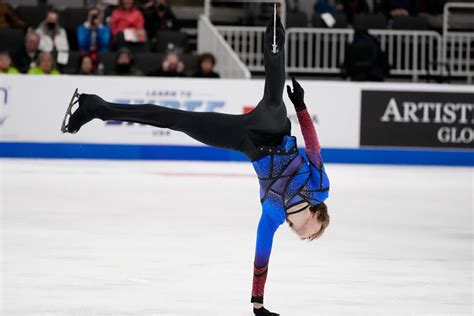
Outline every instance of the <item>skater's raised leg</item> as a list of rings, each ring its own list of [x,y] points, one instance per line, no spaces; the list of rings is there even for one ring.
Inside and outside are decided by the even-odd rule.
[[[285,44],[285,32],[279,16],[276,16],[276,26],[275,28],[273,20],[268,23],[266,29],[264,41],[264,55],[265,77],[265,82],[264,99],[268,101],[268,104],[276,107],[281,105],[283,103],[282,99],[286,76],[285,61],[285,52],[284,48]],[[276,31],[276,53],[273,52],[274,43],[274,31]]]
[[[196,140],[211,146],[235,150],[242,152],[252,159],[255,159],[255,147],[250,140],[244,119],[246,115],[233,115],[220,113],[206,112],[195,112],[178,110],[151,104],[135,105],[116,104],[104,101],[100,96],[93,95],[81,94],[79,98],[79,109],[70,117],[68,129],[70,132],[77,131],[86,123],[95,118],[106,121],[111,120],[131,122],[144,124],[162,128],[167,128],[185,133]]]
[[[287,112],[286,107],[283,101],[283,93],[286,75],[285,64],[285,31],[278,15],[276,18],[276,28],[273,19],[267,25],[264,41],[265,86],[263,97],[256,108],[252,111],[247,119],[252,141],[257,144],[267,144],[267,146],[276,146],[281,144],[284,136],[291,134],[291,126],[290,122],[287,118]],[[274,32],[276,29],[276,36],[277,52],[273,53]]]

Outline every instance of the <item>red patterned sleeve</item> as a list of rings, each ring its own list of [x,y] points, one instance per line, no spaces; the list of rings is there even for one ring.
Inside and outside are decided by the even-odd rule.
[[[322,166],[322,160],[320,150],[320,145],[314,124],[306,108],[305,108],[297,112],[297,116],[301,127],[301,129],[305,143],[306,150],[306,154],[313,164],[319,168]]]

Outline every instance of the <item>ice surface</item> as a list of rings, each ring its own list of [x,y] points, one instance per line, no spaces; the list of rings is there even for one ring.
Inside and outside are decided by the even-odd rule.
[[[250,295],[256,227],[259,216],[258,184],[250,163],[233,163],[1,160],[1,259],[2,311],[4,315],[251,315]],[[311,315],[473,315],[473,168],[404,167],[349,165],[327,165],[332,185],[328,204],[332,222],[322,240],[309,243],[301,241],[284,225],[276,234],[265,295],[266,307],[285,316]]]

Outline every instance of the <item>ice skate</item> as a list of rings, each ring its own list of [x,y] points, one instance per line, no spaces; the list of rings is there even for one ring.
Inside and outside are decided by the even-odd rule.
[[[62,133],[67,133],[74,134],[78,132],[82,126],[90,121],[95,118],[93,109],[100,101],[104,101],[100,97],[93,95],[79,94],[76,88],[72,97],[69,105],[67,109],[62,123],[61,130]],[[73,113],[73,108],[76,104],[78,105],[77,109]],[[95,98],[98,100],[93,100]]]
[[[266,45],[268,45],[266,48],[270,50],[273,55],[278,55],[281,50],[283,50],[283,46],[285,42],[285,31],[283,26],[281,22],[280,16],[276,12],[276,6],[275,4],[273,19],[267,24],[266,31]]]
[[[62,123],[61,128],[61,132],[64,133],[74,133],[69,130],[69,120],[72,113],[72,109],[74,105],[78,103],[79,99],[79,95],[77,87],[74,92],[69,105],[67,109],[64,117]]]

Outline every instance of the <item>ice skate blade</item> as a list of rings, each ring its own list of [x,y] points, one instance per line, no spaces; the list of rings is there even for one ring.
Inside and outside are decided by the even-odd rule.
[[[74,134],[78,132],[76,131],[69,131],[68,124],[66,126],[66,123],[72,114],[71,112],[74,105],[79,102],[79,98],[80,94],[78,93],[78,89],[76,88],[72,97],[69,105],[64,116],[61,127],[61,132],[64,133],[69,133]]]

